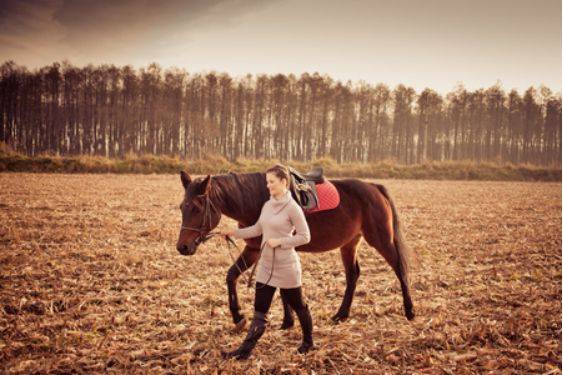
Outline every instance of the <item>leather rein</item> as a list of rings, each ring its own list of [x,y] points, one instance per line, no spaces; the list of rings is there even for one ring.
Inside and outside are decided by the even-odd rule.
[[[196,246],[207,241],[208,240],[213,237],[222,234],[219,232],[211,232],[211,211],[212,209],[221,214],[221,212],[215,205],[207,194],[205,194],[206,199],[205,202],[202,225],[199,228],[185,225],[181,225],[180,230],[190,230],[198,232],[198,236],[195,241]],[[245,272],[240,268],[233,256],[230,249],[231,243],[238,250],[239,254],[243,261],[245,268],[245,270],[249,268],[244,257],[241,257],[241,250],[231,237],[227,235],[225,237],[228,247],[228,252],[231,258],[241,275]],[[252,278],[255,272],[257,261],[247,281],[248,288],[251,286]],[[262,244],[260,251],[261,252],[264,246]],[[208,228],[206,230],[206,224]]]

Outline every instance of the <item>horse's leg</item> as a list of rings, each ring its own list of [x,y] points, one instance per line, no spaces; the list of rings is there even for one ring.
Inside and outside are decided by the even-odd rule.
[[[414,319],[413,305],[412,300],[410,294],[409,287],[404,277],[404,274],[401,268],[399,263],[398,256],[394,255],[397,251],[395,246],[392,242],[390,243],[380,243],[377,245],[372,245],[383,255],[386,260],[391,266],[397,277],[400,283],[403,298],[405,314],[408,320]]]
[[[239,323],[243,324],[244,316],[239,312],[240,310],[236,286],[236,282],[241,273],[244,272],[254,264],[258,258],[259,252],[250,248],[246,245],[243,251],[233,265],[228,270],[226,279],[228,291],[229,303],[229,308],[231,312],[234,323],[238,325]]]
[[[341,247],[341,257],[344,265],[346,278],[346,290],[340,307],[338,311],[331,319],[335,322],[339,322],[348,318],[352,302],[358,279],[360,275],[360,267],[356,255],[358,245],[361,239],[361,235],[358,235],[345,245]]]
[[[413,305],[407,280],[406,270],[403,269],[399,253],[402,249],[398,246],[402,246],[395,237],[395,234],[391,218],[376,220],[375,215],[369,215],[363,225],[362,231],[367,243],[378,251],[392,268],[400,282],[403,298],[405,313],[408,320],[414,319]]]
[[[284,313],[283,321],[281,327],[279,328],[283,330],[291,328],[294,326],[294,320],[291,307],[290,305],[285,299],[284,295],[282,293],[282,301]]]

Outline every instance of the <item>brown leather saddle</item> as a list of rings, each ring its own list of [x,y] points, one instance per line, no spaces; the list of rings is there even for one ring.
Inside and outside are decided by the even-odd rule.
[[[317,167],[314,168],[306,174],[302,174],[293,168],[292,167],[288,167],[290,174],[290,186],[289,188],[293,197],[301,207],[305,210],[316,208],[319,204],[316,186],[317,183],[321,183],[325,181],[323,174],[323,167]]]

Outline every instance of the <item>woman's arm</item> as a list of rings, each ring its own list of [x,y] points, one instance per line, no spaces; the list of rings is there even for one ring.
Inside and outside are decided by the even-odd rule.
[[[233,231],[233,236],[236,238],[245,239],[257,237],[261,235],[262,233],[262,227],[259,221],[258,221],[253,225],[248,227],[242,228],[237,229]]]
[[[290,237],[284,237],[280,238],[280,245],[282,249],[287,249],[298,246],[306,244],[310,242],[310,233],[308,225],[304,214],[300,206],[295,203],[290,205],[288,212],[290,219],[296,230],[296,234]]]

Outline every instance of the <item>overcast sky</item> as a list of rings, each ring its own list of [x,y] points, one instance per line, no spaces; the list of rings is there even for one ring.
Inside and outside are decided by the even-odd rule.
[[[528,87],[544,84],[554,91],[561,91],[561,1],[551,0],[379,0],[353,1],[305,0],[271,1],[244,0],[150,1],[146,0],[108,1],[103,0],[47,1],[0,0],[0,62],[11,59],[19,64],[34,68],[66,59],[76,65],[108,63],[141,67],[155,61],[165,68],[175,66],[194,72],[219,71],[233,75],[317,72],[330,75],[336,80],[388,84],[392,87],[400,83],[411,86],[419,92],[427,86],[445,94],[461,82],[469,89],[489,87],[499,81],[506,90],[515,88],[522,92]]]

